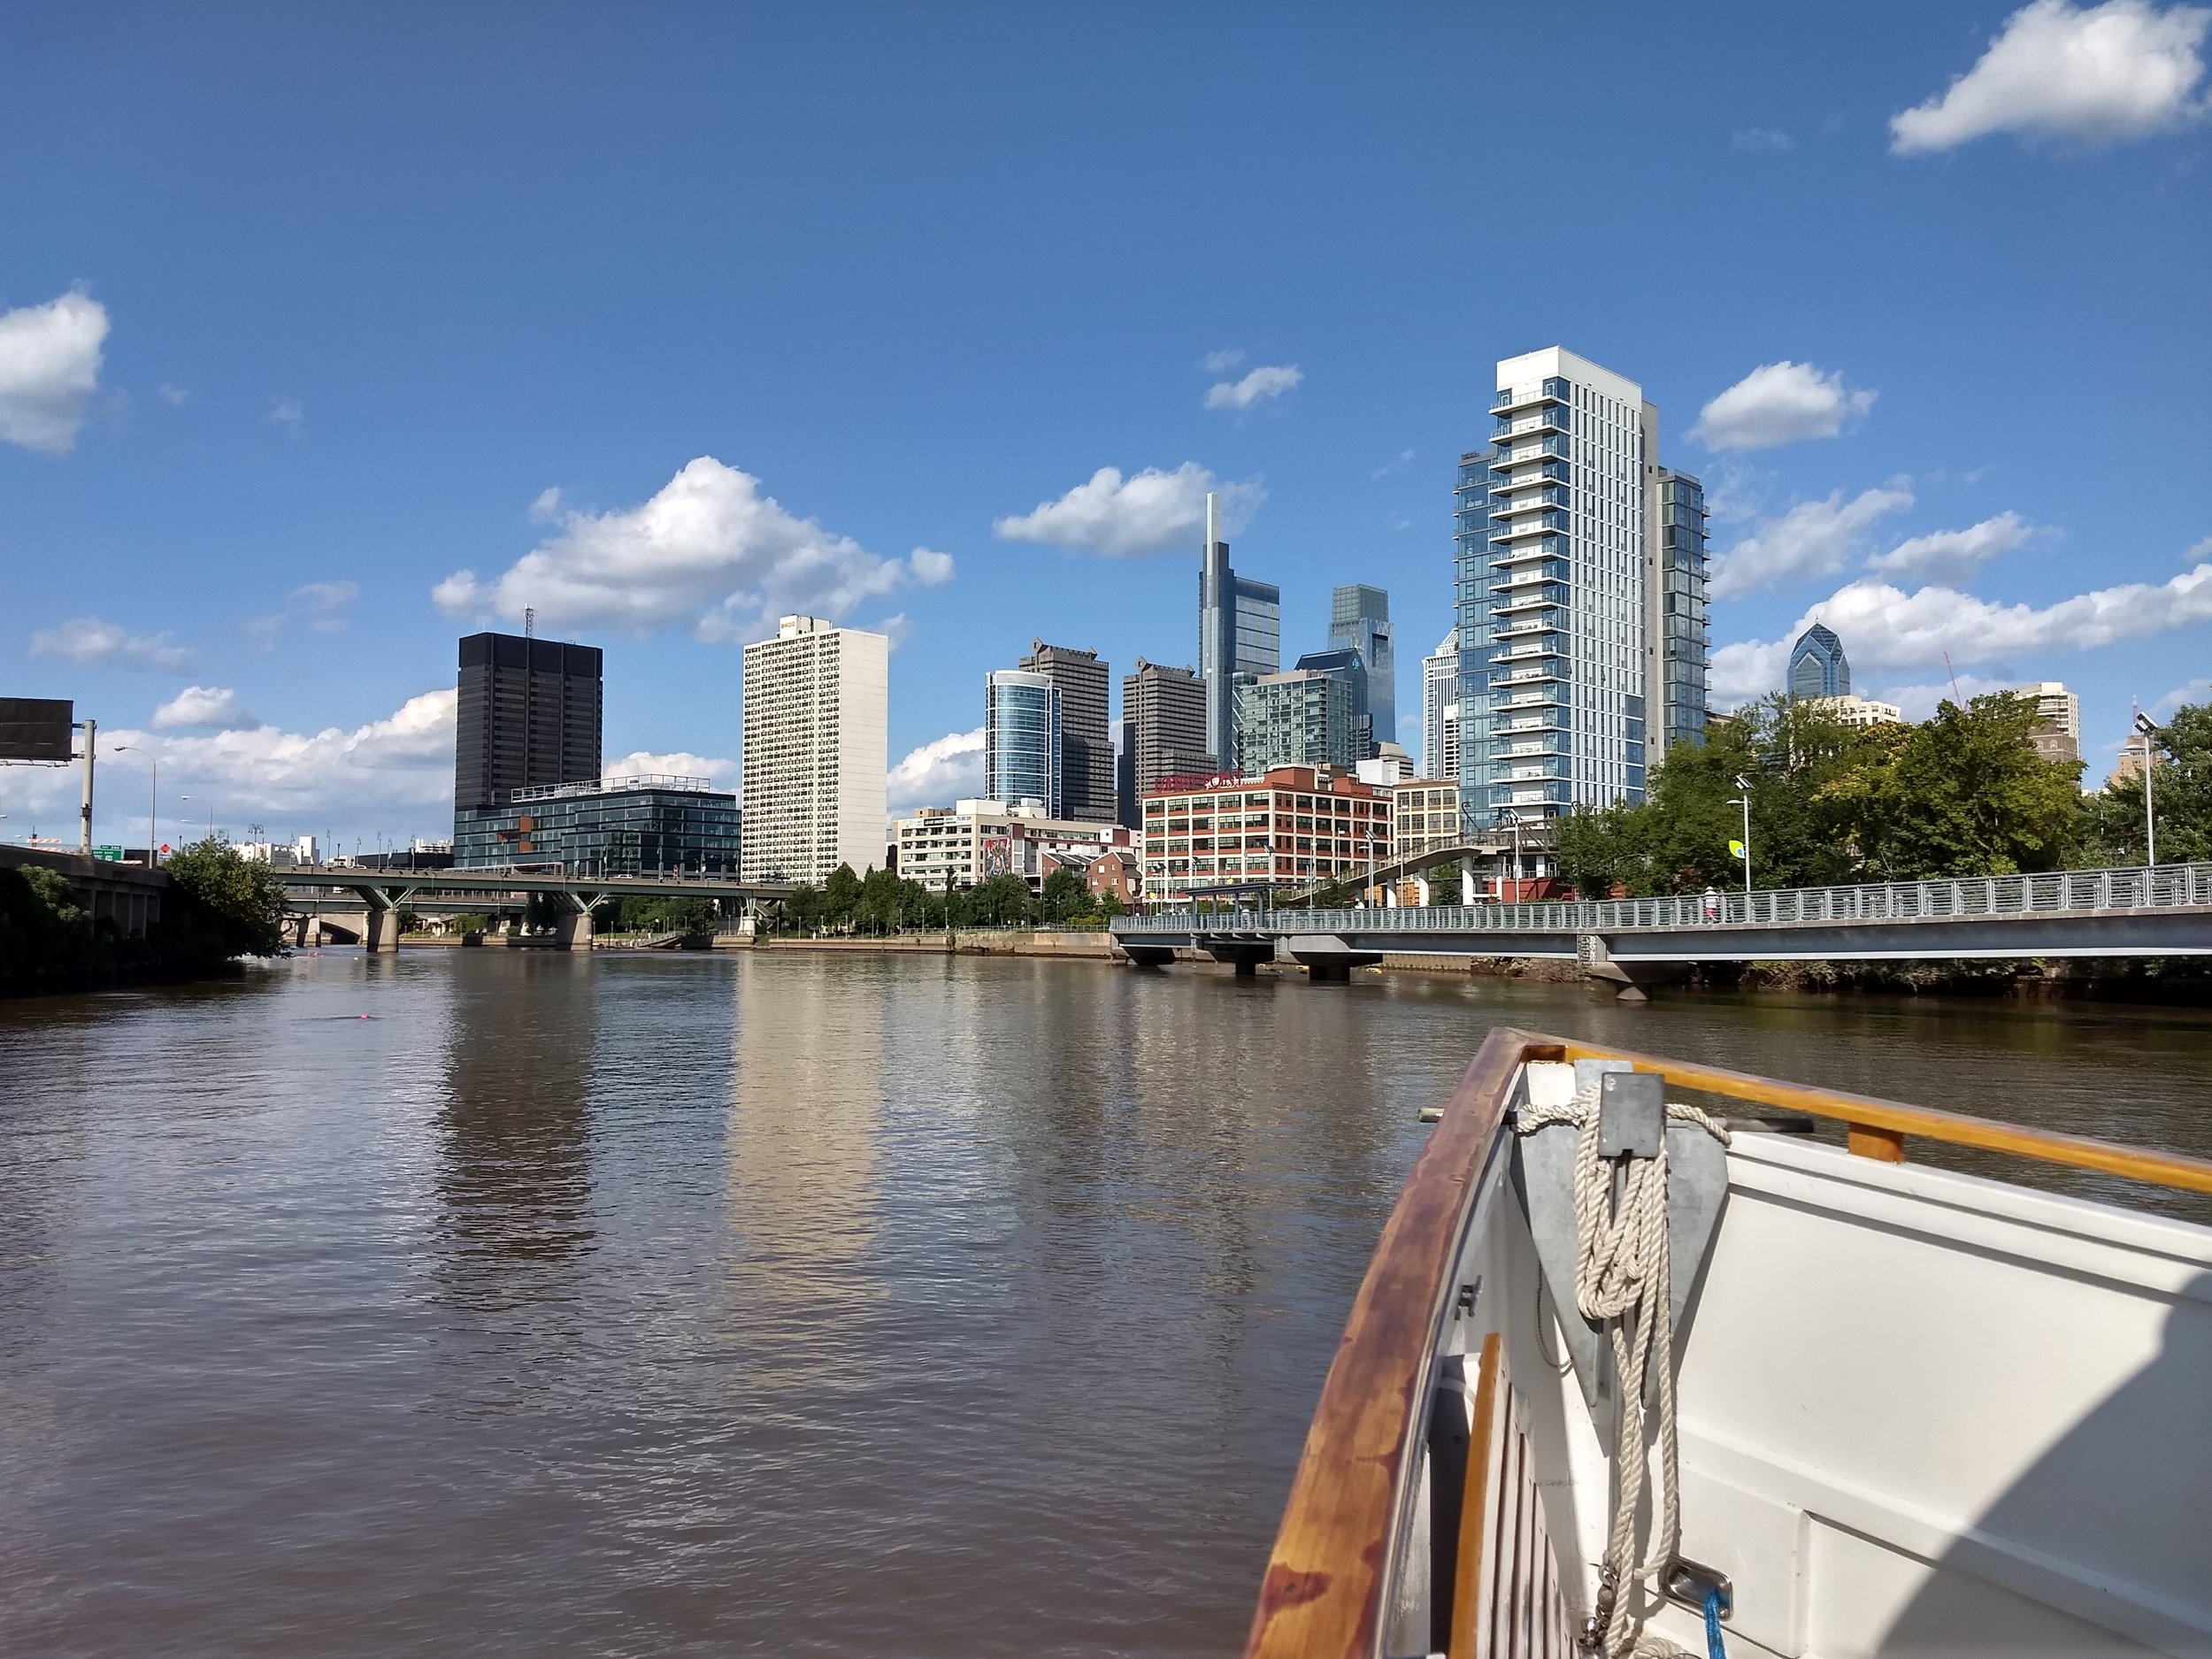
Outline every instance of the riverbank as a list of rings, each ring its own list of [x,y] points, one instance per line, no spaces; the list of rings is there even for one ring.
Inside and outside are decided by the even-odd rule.
[[[1769,995],[1851,994],[2212,1008],[2212,964],[2177,958],[2147,962],[1975,961],[1872,963],[1782,962],[1699,965],[1678,982],[1686,989]],[[1123,963],[1126,960],[1106,932],[1006,931],[879,938],[718,937],[716,948],[773,951],[1025,956]],[[1390,953],[1370,972],[1599,987],[1574,960]],[[1175,953],[1178,965],[1219,967],[1205,952],[1182,948]],[[1300,973],[1294,964],[1261,964],[1261,972]]]

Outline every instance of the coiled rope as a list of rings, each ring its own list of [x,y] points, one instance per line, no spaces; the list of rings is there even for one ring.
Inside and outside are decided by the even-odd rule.
[[[1617,1165],[1599,1157],[1600,1073],[1578,1083],[1571,1103],[1518,1108],[1515,1127],[1524,1136],[1560,1123],[1578,1129],[1573,1186],[1578,1246],[1575,1302],[1583,1317],[1607,1328],[1618,1388],[1614,1509],[1594,1609],[1584,1642],[1613,1659],[1687,1659],[1686,1649],[1642,1630],[1640,1592],[1650,1592],[1674,1559],[1679,1535],[1678,1459],[1667,1208],[1667,1160],[1663,1129],[1655,1157],[1623,1157]],[[1656,1513],[1649,1554],[1639,1559],[1636,1522],[1647,1473],[1647,1394],[1652,1394],[1659,1455]],[[1726,1146],[1730,1134],[1720,1120],[1694,1107],[1669,1102],[1666,1121],[1698,1125]]]

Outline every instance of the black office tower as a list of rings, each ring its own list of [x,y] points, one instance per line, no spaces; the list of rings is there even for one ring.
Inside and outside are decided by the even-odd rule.
[[[1063,818],[1071,820],[1110,823],[1117,819],[1114,750],[1109,720],[1110,670],[1094,651],[1053,646],[1034,639],[1031,653],[1019,660],[1020,669],[1043,673],[1062,694]]]
[[[483,632],[459,640],[455,810],[504,805],[518,788],[598,780],[602,764],[602,650],[595,647]]]

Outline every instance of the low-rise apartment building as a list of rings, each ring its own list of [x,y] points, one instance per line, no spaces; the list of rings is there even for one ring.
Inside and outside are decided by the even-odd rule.
[[[1094,856],[1104,849],[1130,844],[1130,832],[1110,821],[1054,819],[1034,806],[964,798],[949,808],[924,808],[895,823],[896,867],[900,875],[937,893],[979,886],[998,874],[1020,874],[1036,892],[1053,868],[1046,856],[1064,851]]]
[[[1248,779],[1224,776],[1148,796],[1143,803],[1143,895],[1148,902],[1179,900],[1196,891],[1229,887],[1292,887],[1353,876],[1389,857],[1392,845],[1392,793],[1327,769],[1289,765]]]

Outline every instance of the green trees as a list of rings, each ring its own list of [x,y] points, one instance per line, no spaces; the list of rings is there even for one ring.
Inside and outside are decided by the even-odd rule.
[[[280,925],[285,908],[282,887],[266,866],[245,859],[224,841],[211,837],[173,854],[165,866],[172,880],[162,899],[163,916],[142,938],[123,939],[105,918],[96,924],[60,872],[39,867],[0,871],[0,993],[63,989],[130,979],[191,977],[216,972],[235,956],[277,955],[282,949]]]
[[[973,887],[938,894],[890,872],[871,869],[864,878],[841,864],[820,887],[800,886],[785,902],[779,926],[789,932],[887,935],[905,930],[1044,926],[1095,925],[1123,910],[1118,900],[1094,897],[1080,877],[1070,871],[1056,871],[1046,879],[1041,895],[1033,896],[1024,877],[1002,872]]]
[[[2165,725],[2162,740],[2164,753],[2151,781],[2151,803],[2156,820],[2156,854],[2161,863],[2212,860],[2212,703],[2180,707]],[[2144,785],[2139,776],[2113,782],[2086,801],[2087,838],[2100,863],[2117,864],[2144,862],[2146,855]]]
[[[199,944],[223,958],[248,956],[273,956],[281,950],[280,922],[286,910],[283,887],[268,865],[244,858],[227,842],[211,836],[170,856],[164,867],[173,883],[164,909],[163,932],[197,934]]]
[[[2033,872],[2061,867],[2080,846],[2083,824],[2077,783],[2080,766],[2044,762],[2029,741],[2035,713],[2029,700],[2002,693],[1974,699],[1963,709],[1947,701],[1932,720],[1912,726],[1845,726],[1820,703],[1776,696],[1712,723],[1704,746],[1678,746],[1655,772],[1645,803],[1572,814],[1560,825],[1560,869],[1583,894],[1602,895],[1620,887],[1634,896],[1741,885],[1743,867],[1728,846],[1743,836],[1740,778],[1749,782],[1753,881],[1765,887]]]

